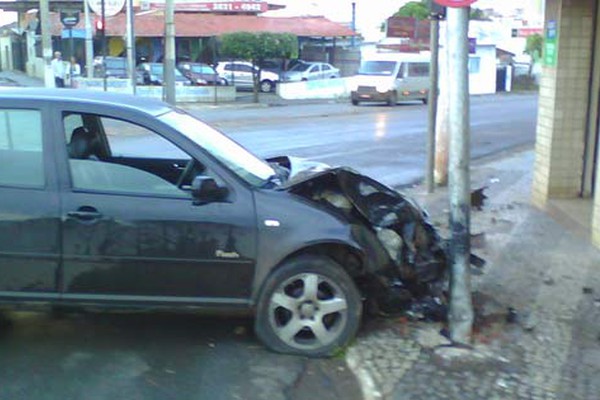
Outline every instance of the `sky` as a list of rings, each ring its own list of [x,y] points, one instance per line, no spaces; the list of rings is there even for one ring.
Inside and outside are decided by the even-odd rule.
[[[352,2],[356,3],[356,20],[357,28],[367,40],[375,40],[380,36],[379,29],[383,22],[409,0],[269,0],[269,3],[286,5],[285,10],[270,12],[264,15],[281,16],[306,15],[322,15],[336,22],[350,22],[352,18]],[[478,0],[473,6],[480,8],[493,8],[501,12],[506,13],[519,7],[524,7],[532,10],[539,9],[539,5],[543,0]]]

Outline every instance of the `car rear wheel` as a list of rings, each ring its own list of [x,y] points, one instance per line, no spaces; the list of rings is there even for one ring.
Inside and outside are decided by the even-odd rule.
[[[352,99],[351,101],[352,105],[357,106],[359,105],[359,101],[355,99]]]
[[[291,260],[271,274],[266,281],[258,302],[255,326],[256,334],[267,347],[277,352],[314,357],[332,355],[345,346],[355,335],[360,323],[362,311],[362,303],[360,294],[352,280],[342,268],[329,258],[317,256],[303,256]]]
[[[264,80],[260,82],[260,87],[261,91],[267,93],[267,92],[271,92],[273,90],[274,86],[273,82],[269,80]]]

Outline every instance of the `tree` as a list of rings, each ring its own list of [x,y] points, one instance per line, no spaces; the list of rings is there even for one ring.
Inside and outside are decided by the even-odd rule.
[[[526,54],[530,55],[531,59],[529,70],[529,76],[533,75],[532,74],[533,68],[535,62],[540,59],[543,53],[543,45],[544,41],[543,36],[537,33],[527,37],[526,41],[525,52]]]
[[[486,13],[486,12],[481,9],[477,8],[471,8],[469,18],[470,20],[474,20],[489,21],[490,19]]]
[[[396,17],[410,17],[414,18],[418,20],[423,20],[428,18],[430,12],[428,2],[427,0],[423,0],[419,1],[411,1],[407,3],[398,10],[393,16]]]
[[[254,65],[259,67],[253,74],[253,82],[254,100],[258,103],[258,94],[260,82],[260,66],[264,60],[272,58],[279,58],[288,59],[297,57],[298,49],[298,43],[297,38],[294,34],[261,32],[257,33],[251,32],[235,32],[220,36],[220,53],[222,56],[249,61]]]

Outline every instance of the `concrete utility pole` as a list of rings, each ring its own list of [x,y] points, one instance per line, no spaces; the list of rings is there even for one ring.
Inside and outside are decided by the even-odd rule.
[[[86,58],[85,62],[86,68],[86,74],[88,78],[93,78],[93,61],[94,53],[93,49],[92,30],[90,19],[89,6],[88,1],[86,0],[84,2],[84,11],[85,39],[85,50]]]
[[[165,38],[164,61],[164,77],[163,96],[166,102],[175,106],[176,101],[175,86],[175,35],[174,12],[174,0],[166,0],[165,9]]]
[[[457,343],[470,344],[472,336],[473,312],[471,295],[470,272],[470,178],[469,170],[470,164],[470,129],[468,77],[468,36],[469,6],[459,8],[448,8],[447,13],[448,26],[449,68],[449,115],[450,137],[449,165],[450,225],[451,235],[450,252],[452,265],[450,299],[450,313],[449,318],[451,339]]]
[[[449,128],[448,123],[449,89],[448,60],[449,62],[447,39],[445,45],[440,49],[439,66],[439,76],[444,78],[439,80],[439,92],[437,104],[435,146],[435,168],[434,175],[435,183],[440,186],[447,186],[448,182],[448,164]],[[443,23],[440,27],[444,34],[440,36],[447,37],[447,23]]]
[[[127,42],[127,55],[128,73],[133,94],[136,94],[136,52],[135,48],[134,27],[134,23],[133,0],[126,0],[126,13],[127,17],[126,30]]]
[[[428,137],[426,187],[428,193],[433,193],[435,186],[434,178],[435,160],[436,130],[438,90],[439,38],[439,26],[440,14],[431,11],[430,16],[430,49],[431,53],[430,70],[429,74],[430,78],[430,89],[428,95]]]
[[[49,8],[49,0],[40,0],[40,9],[41,27],[42,41],[44,65],[44,77],[45,87],[50,88],[55,87],[54,76],[51,65],[53,55],[52,52],[50,15]]]

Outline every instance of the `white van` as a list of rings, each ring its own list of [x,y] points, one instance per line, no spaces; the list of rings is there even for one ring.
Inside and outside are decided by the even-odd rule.
[[[363,61],[358,73],[354,78],[353,89],[351,93],[351,100],[353,105],[357,105],[361,102],[385,102],[392,107],[399,101],[414,100],[419,100],[426,104],[430,85],[429,71],[430,63],[430,56],[413,53],[401,53],[389,54],[383,53],[374,55]]]

